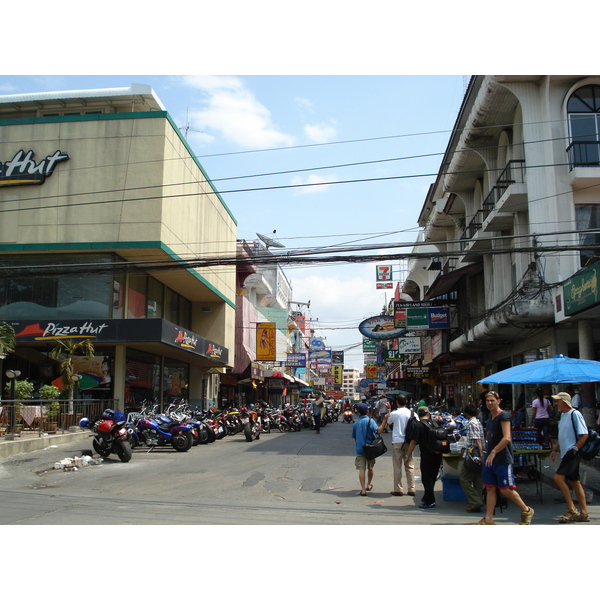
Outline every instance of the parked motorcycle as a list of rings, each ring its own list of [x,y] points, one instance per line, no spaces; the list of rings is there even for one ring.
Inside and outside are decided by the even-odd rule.
[[[143,418],[138,421],[136,429],[140,441],[152,449],[156,446],[165,446],[169,443],[176,451],[183,452],[189,451],[193,444],[192,426],[184,423],[180,424],[165,415],[157,415],[154,417]]]
[[[91,421],[86,418],[81,419],[80,424],[82,428],[90,428],[94,436],[92,443],[94,449],[101,457],[107,457],[112,453],[116,454],[121,462],[129,462],[132,457],[132,450],[131,445],[128,440],[129,433],[127,428],[125,419],[118,420],[113,410],[107,409],[100,418]]]
[[[241,421],[246,441],[250,442],[256,439],[257,441],[260,437],[260,428],[257,422],[257,415],[255,411],[251,411],[243,407],[240,411]]]

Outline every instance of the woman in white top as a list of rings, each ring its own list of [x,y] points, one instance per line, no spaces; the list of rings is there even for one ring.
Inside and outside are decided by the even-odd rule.
[[[553,408],[550,400],[544,398],[542,389],[538,388],[536,391],[536,397],[532,404],[532,413],[531,418],[538,433],[543,436],[544,445],[548,446],[550,442],[549,437],[549,425],[551,414],[553,414]]]

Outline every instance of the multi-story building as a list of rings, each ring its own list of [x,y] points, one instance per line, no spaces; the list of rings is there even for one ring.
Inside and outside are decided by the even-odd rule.
[[[57,340],[89,338],[95,348],[95,359],[78,361],[77,370],[85,376],[79,386],[93,397],[116,398],[118,408],[148,398],[182,397],[197,402],[216,398],[220,373],[233,362],[235,307],[235,267],[214,266],[206,257],[236,257],[236,221],[155,93],[146,85],[133,85],[127,88],[0,96],[0,193],[3,217],[0,221],[0,319],[13,325],[17,335],[17,350],[5,360],[5,367],[17,369],[35,385],[59,381],[57,363],[48,356]]]
[[[436,179],[428,193],[419,219],[423,230],[416,243],[410,274],[403,290],[415,300],[436,302],[452,306],[452,329],[429,333],[429,355],[420,359],[431,366],[440,393],[451,393],[464,400],[476,395],[476,381],[485,375],[529,360],[560,354],[583,358],[600,358],[600,329],[595,318],[600,310],[595,278],[600,220],[600,82],[599,76],[476,76],[471,79]],[[585,294],[586,302],[575,302],[574,288]],[[595,390],[587,389],[585,403],[590,408]],[[501,391],[508,400],[515,393],[509,386]]]
[[[359,399],[358,387],[360,378],[360,370],[353,368],[343,368],[343,379],[341,389],[344,395],[351,398],[351,400],[355,401]]]

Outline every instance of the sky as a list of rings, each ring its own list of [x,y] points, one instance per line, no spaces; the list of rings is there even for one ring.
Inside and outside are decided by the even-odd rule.
[[[185,137],[238,223],[238,239],[257,240],[257,233],[266,234],[285,246],[285,251],[292,249],[415,241],[418,233],[417,221],[428,187],[434,180],[461,102],[469,76],[283,75],[236,76],[238,75],[131,75],[99,76],[50,75],[0,76],[0,94],[12,94],[129,86],[133,83],[150,84]],[[393,290],[376,290],[376,265],[392,265],[395,283],[406,275],[400,263],[378,262],[368,263],[341,263],[282,267],[292,286],[292,300],[313,319],[314,332],[332,349],[345,351],[345,366],[363,369],[363,355],[358,323],[379,313],[393,295]]]
[[[174,1],[159,11],[139,11],[137,6],[108,0],[92,18],[63,19],[64,14],[80,15],[79,4],[66,0],[58,13],[46,12],[43,19],[29,20],[27,29],[6,28],[0,41],[4,58],[0,72],[0,94],[8,94],[128,86],[135,82],[150,85],[160,98],[238,222],[238,239],[257,239],[257,233],[269,235],[289,249],[376,243],[412,243],[418,236],[417,220],[429,185],[433,182],[471,74],[493,72],[564,72],[564,49],[555,43],[563,24],[549,11],[539,11],[537,2],[525,4],[507,0],[501,15],[470,0],[462,0],[451,5],[408,6],[404,3],[377,0],[369,5],[307,0],[300,9],[271,0],[259,0],[251,4],[228,0],[211,4]],[[309,303],[314,329],[333,350],[345,350],[345,366],[362,368],[361,336],[357,327],[362,320],[381,313],[394,290],[376,290],[376,267],[375,263],[284,267],[296,302]],[[508,42],[502,31],[515,39],[527,39],[529,52]],[[404,278],[403,265],[395,264],[395,282]],[[520,19],[511,18],[511,6],[518,8]],[[7,7],[7,23],[15,7]],[[492,26],[495,43],[489,44]]]

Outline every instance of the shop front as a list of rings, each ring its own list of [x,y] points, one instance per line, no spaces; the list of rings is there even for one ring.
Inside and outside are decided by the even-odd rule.
[[[228,349],[164,319],[91,319],[87,320],[66,320],[59,323],[39,320],[8,321],[15,331],[17,343],[16,351],[4,360],[4,368],[19,368],[24,377],[41,385],[50,383],[61,386],[57,361],[49,357],[58,340],[89,340],[94,348],[94,356],[74,356],[75,371],[82,377],[78,385],[80,396],[98,399],[116,398],[119,410],[135,410],[144,402],[162,407],[173,401],[186,400],[197,407],[212,399],[210,379],[228,363]]]

